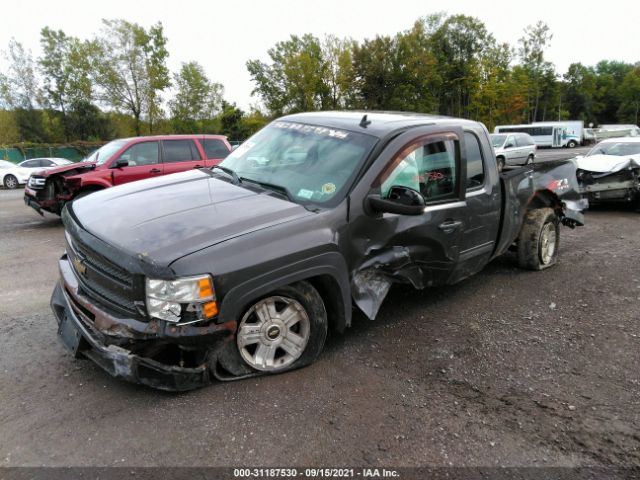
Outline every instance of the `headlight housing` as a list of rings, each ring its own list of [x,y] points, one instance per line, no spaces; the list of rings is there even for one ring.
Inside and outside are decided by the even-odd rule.
[[[189,317],[184,323],[191,323],[212,318],[218,313],[215,293],[211,275],[198,275],[200,276],[187,277],[171,280],[146,278],[146,303],[149,316],[170,322],[177,323],[183,322],[183,317],[189,312]]]

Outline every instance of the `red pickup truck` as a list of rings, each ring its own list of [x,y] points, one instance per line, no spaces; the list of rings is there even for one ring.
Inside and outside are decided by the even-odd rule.
[[[94,152],[82,162],[40,172],[31,176],[25,189],[24,202],[42,215],[42,210],[60,215],[65,203],[98,190],[138,180],[199,168],[216,166],[231,152],[231,147],[225,136],[216,135],[167,135],[140,137],[114,140]]]

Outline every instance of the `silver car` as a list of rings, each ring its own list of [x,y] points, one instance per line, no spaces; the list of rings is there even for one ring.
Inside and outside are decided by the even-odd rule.
[[[525,133],[511,133],[507,134],[490,134],[493,147],[495,151],[499,171],[506,165],[523,165],[533,163],[537,147],[532,137]]]

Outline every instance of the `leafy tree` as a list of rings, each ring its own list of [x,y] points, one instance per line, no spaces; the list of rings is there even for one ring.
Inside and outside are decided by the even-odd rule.
[[[527,74],[529,87],[527,105],[527,117],[530,122],[538,120],[538,111],[540,104],[540,98],[545,88],[549,88],[548,82],[552,82],[550,72],[554,71],[553,65],[544,59],[544,53],[553,37],[547,24],[539,20],[534,26],[527,26],[524,31],[525,35],[519,39],[519,54],[522,66]]]
[[[185,133],[197,131],[203,131],[205,121],[213,118],[222,106],[222,98],[223,88],[221,84],[213,82],[206,75],[203,68],[196,62],[189,62],[183,64],[179,73],[174,75],[174,80],[177,91],[175,96],[169,103],[174,127],[177,132]]]
[[[89,42],[81,42],[76,38],[67,36],[62,30],[54,31],[45,26],[41,31],[41,43],[43,55],[38,62],[44,78],[44,89],[47,95],[49,105],[60,110],[66,139],[70,138],[70,132],[67,123],[67,114],[72,103],[84,105],[92,100],[92,84],[89,77],[91,68],[89,60],[93,44]]]
[[[41,104],[41,98],[39,82],[36,73],[35,63],[30,51],[24,49],[21,43],[12,38],[8,45],[8,50],[3,54],[8,64],[7,73],[0,76],[0,92],[3,104],[11,108],[18,108],[31,110],[37,107]]]
[[[292,112],[316,110],[328,107],[331,103],[331,88],[326,82],[328,65],[323,56],[322,47],[319,40],[313,35],[307,34],[300,37],[293,34],[288,41],[279,42],[268,51],[271,60],[270,64],[255,60],[247,61],[247,68],[256,86],[253,92],[260,95],[269,111],[276,115]]]
[[[640,63],[638,63],[633,70],[629,71],[625,76],[620,89],[622,102],[619,108],[618,118],[622,121],[629,121],[637,125],[639,121],[640,107]]]
[[[165,47],[166,41],[161,24],[154,25],[148,32],[140,25],[122,20],[103,20],[104,28],[102,35],[96,41],[96,54],[93,58],[93,82],[99,89],[99,98],[114,109],[129,111],[133,115],[136,135],[141,135],[141,119],[143,114],[147,114],[150,120],[149,129],[153,130],[153,122],[160,112],[161,92],[169,86],[170,80],[165,64],[168,54]]]
[[[328,108],[335,109],[339,109],[346,108],[355,103],[354,94],[352,87],[354,76],[352,57],[352,49],[355,41],[348,39],[340,39],[333,35],[328,35],[324,40],[322,47],[322,55],[326,64],[325,75],[326,73],[325,83],[329,90],[329,95]]]
[[[357,92],[357,103],[359,107],[367,109],[382,110],[388,108],[394,87],[394,67],[392,59],[396,47],[394,39],[388,36],[377,36],[371,40],[366,40],[361,44],[354,45],[353,54],[354,85]]]
[[[596,75],[592,67],[586,67],[580,63],[574,63],[569,66],[567,73],[564,76],[564,96],[566,108],[569,112],[570,117],[596,123],[595,112],[595,101],[597,92]]]
[[[621,92],[621,86],[626,75],[633,69],[633,65],[617,61],[607,61],[605,60],[598,63],[595,68],[595,78],[596,88],[595,97],[596,101],[594,105],[596,109],[597,123],[616,123],[618,120],[618,111],[622,101]]]
[[[97,107],[87,100],[75,99],[71,103],[67,114],[66,123],[66,127],[69,138],[76,140],[97,140],[109,138],[112,134],[108,119],[103,115]]]
[[[484,24],[476,18],[464,15],[456,15],[447,17],[441,16],[432,18],[430,27],[433,32],[430,37],[431,48],[437,60],[437,67],[443,79],[443,86],[440,97],[440,109],[441,113],[459,116],[471,116],[471,98],[475,94],[481,78],[481,55],[484,50],[495,43],[493,38],[488,32]]]

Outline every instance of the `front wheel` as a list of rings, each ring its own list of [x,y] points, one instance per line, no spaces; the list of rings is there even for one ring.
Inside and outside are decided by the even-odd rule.
[[[279,373],[308,365],[316,359],[322,350],[326,339],[328,328],[327,314],[320,295],[314,287],[307,282],[298,282],[279,289],[251,305],[243,316],[237,329],[236,342],[241,359],[251,368],[262,372]]]
[[[572,141],[569,141],[567,145],[569,148],[573,148],[577,147],[577,142],[573,141],[575,140],[570,140]]]
[[[557,262],[560,238],[559,225],[559,220],[553,209],[549,208],[541,208],[529,211],[525,216],[520,234],[518,240],[518,263],[520,267],[532,270],[542,270],[552,266]]]
[[[505,158],[503,157],[497,157],[497,167],[499,172],[502,172],[504,168],[505,164]]]
[[[4,186],[9,189],[14,189],[18,187],[19,183],[17,179],[14,175],[5,175],[4,182]]]
[[[526,164],[527,165],[529,165],[533,163],[534,159],[534,155],[532,154],[531,154],[527,157]]]

